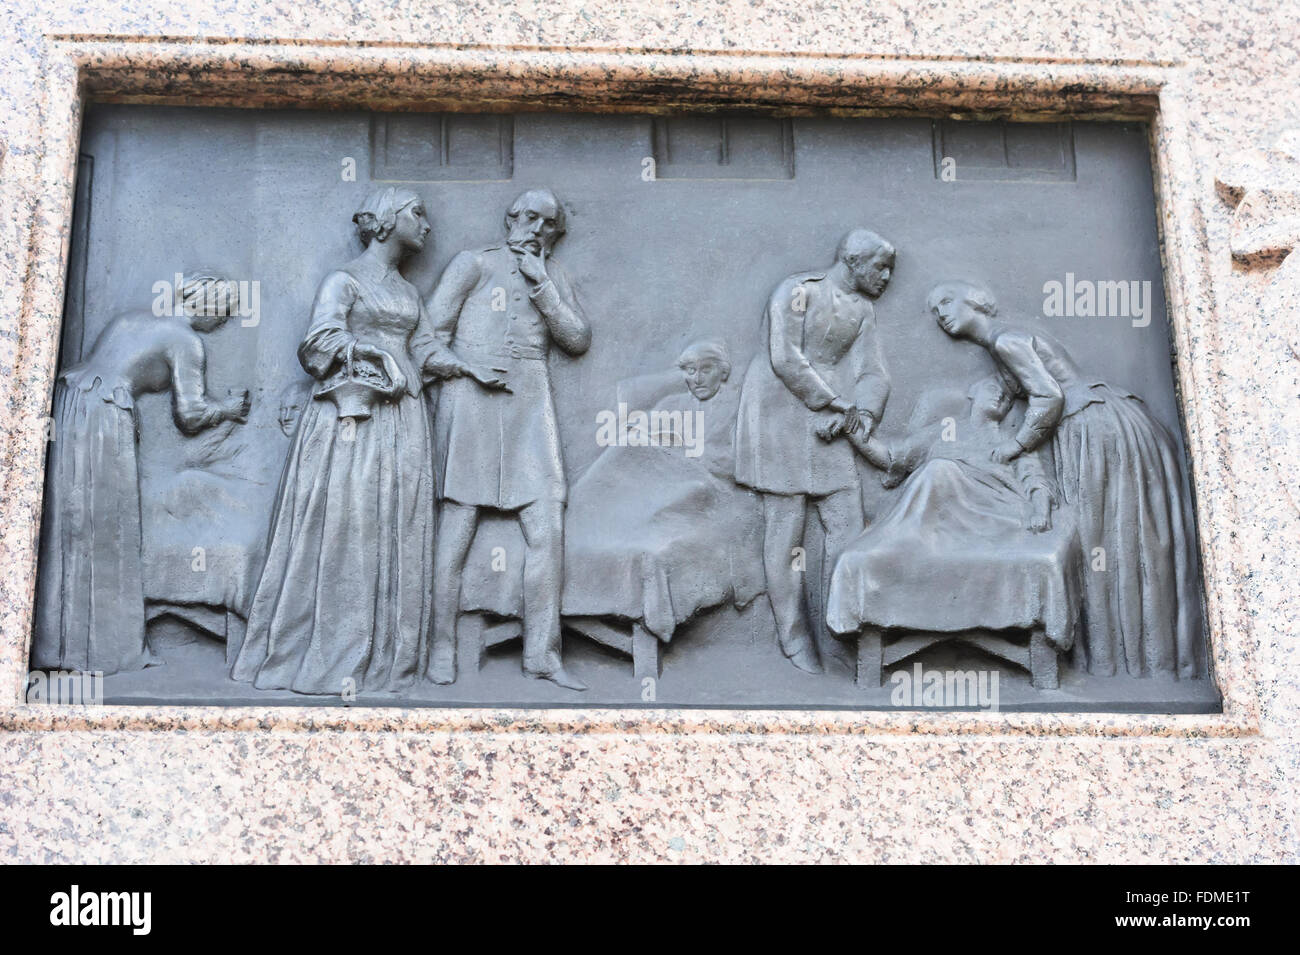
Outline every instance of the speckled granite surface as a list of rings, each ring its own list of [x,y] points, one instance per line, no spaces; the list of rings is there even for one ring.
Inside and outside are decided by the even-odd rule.
[[[1300,265],[1279,261],[1295,228],[1297,196],[1284,131],[1300,124],[1300,31],[1285,3],[998,2],[987,0],[860,5],[783,0],[711,3],[315,4],[86,2],[71,8],[18,0],[5,7],[0,55],[0,428],[0,860],[520,860],[1239,861],[1296,859],[1300,724],[1298,436]],[[1216,672],[1226,705],[1223,715],[1185,717],[569,711],[531,712],[156,708],[53,710],[19,705],[28,634],[42,455],[40,423],[48,404],[69,219],[79,86],[100,96],[201,102],[394,105],[472,97],[527,104],[575,98],[607,105],[731,101],[887,108],[1156,112],[1156,158],[1176,350],[1195,470]],[[1270,158],[1245,152],[1279,145]]]

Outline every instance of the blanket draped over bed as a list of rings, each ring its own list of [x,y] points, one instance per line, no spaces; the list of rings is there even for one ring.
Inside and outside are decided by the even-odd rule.
[[[1043,628],[1049,641],[1061,651],[1069,650],[1074,641],[1081,576],[1081,554],[1073,524],[1059,511],[1053,514],[1053,529],[1039,534],[1024,529],[1024,501],[1009,473],[1001,473],[978,453],[931,458],[908,478],[892,508],[870,526],[841,554],[833,575],[827,610],[828,625],[837,633],[850,634],[867,627],[935,632]]]
[[[737,486],[729,476],[735,397],[729,388],[710,401],[696,402],[687,395],[660,403],[656,409],[702,414],[704,445],[688,455],[685,445],[609,446],[571,488],[565,521],[563,615],[609,617],[638,622],[666,643],[678,626],[704,610],[728,602],[742,608],[764,591],[762,506],[755,494]],[[522,610],[519,536],[512,519],[498,517],[482,522],[462,581],[462,609],[516,618]]]

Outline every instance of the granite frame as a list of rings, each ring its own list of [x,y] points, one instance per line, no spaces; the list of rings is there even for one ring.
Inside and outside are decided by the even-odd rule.
[[[690,759],[693,738],[709,749],[719,736],[807,755],[814,773],[831,741],[860,738],[896,763],[946,751],[958,761],[1018,749],[1062,754],[1062,776],[1080,784],[1094,771],[1111,778],[1117,769],[1096,747],[1103,739],[1132,740],[1137,761],[1144,746],[1165,740],[1156,759],[1186,766],[1184,776],[1215,779],[1215,765],[1238,759],[1254,779],[1285,745],[1251,749],[1262,727],[1256,626],[1246,582],[1236,570],[1231,530],[1243,519],[1231,481],[1230,407],[1218,359],[1225,346],[1216,316],[1214,266],[1206,225],[1202,174],[1193,141],[1200,89],[1192,66],[1167,60],[941,59],[803,54],[668,52],[294,42],[46,34],[39,125],[43,152],[21,272],[10,279],[21,309],[0,318],[0,331],[17,343],[14,375],[0,382],[0,415],[9,430],[1,447],[0,584],[7,601],[0,622],[0,734],[23,733],[22,753],[53,752],[37,740],[47,733],[66,739],[74,757],[90,737],[123,752],[142,734],[194,734],[194,753],[230,735],[365,734],[365,745],[404,752],[428,739],[443,762],[456,741],[482,734],[473,747],[528,751],[554,771],[557,747],[593,747],[614,759],[626,740],[642,740],[660,759]],[[320,108],[427,109],[461,108],[638,110],[724,106],[902,115],[951,111],[987,116],[1141,118],[1151,123],[1153,167],[1178,386],[1193,470],[1213,677],[1223,697],[1222,714],[1184,715],[838,711],[358,708],[117,706],[66,709],[22,703],[30,635],[44,455],[40,421],[47,413],[57,357],[81,112],[89,98],[118,102]],[[1032,857],[1098,858],[1097,840],[1075,835],[1067,848],[1038,837]],[[202,856],[202,851],[155,841],[126,855],[153,859]],[[981,767],[979,777],[1007,783],[1025,764],[1014,760],[1004,767]],[[1293,834],[1254,847],[1262,855],[1295,854]],[[298,859],[348,857],[322,843],[296,849]],[[18,836],[18,857],[86,858],[27,845]],[[896,743],[935,737],[938,748],[894,750]],[[430,857],[391,846],[379,858]],[[1000,829],[1028,835],[1024,822],[1001,818]],[[913,841],[912,859],[935,855]],[[1161,846],[1191,845],[1187,832]],[[657,845],[632,856],[667,856]],[[461,856],[443,837],[442,856]],[[1109,857],[1132,857],[1112,845]],[[52,833],[45,808],[41,832]]]
[[[941,110],[1003,116],[1140,118],[1151,122],[1153,161],[1179,388],[1191,454],[1202,541],[1210,540],[1203,522],[1220,504],[1207,500],[1207,436],[1222,428],[1213,421],[1215,377],[1203,356],[1214,351],[1188,304],[1203,299],[1205,266],[1179,238],[1202,233],[1202,226],[1179,189],[1188,161],[1186,111],[1189,90],[1184,71],[1166,64],[1134,64],[1074,71],[1017,62],[842,61],[834,64],[765,62],[766,58],[640,56],[632,54],[550,55],[430,51],[425,47],[360,49],[290,46],[251,50],[214,43],[196,47],[150,41],[108,42],[91,37],[64,36],[53,43],[46,90],[48,125],[42,202],[49,205],[33,247],[41,276],[63,276],[65,272],[81,114],[87,100],[184,105],[392,109],[557,108],[634,111],[688,107],[744,107],[896,115]],[[1217,574],[1214,548],[1203,545],[1212,672],[1223,694],[1223,713],[1196,718],[1181,728],[1208,735],[1257,733],[1257,703],[1239,672],[1251,664],[1243,631],[1225,624],[1234,582]],[[45,280],[28,285],[22,316],[33,324],[25,337],[51,343],[49,349],[29,354],[28,379],[50,394],[62,310],[63,283]],[[938,732],[1030,731],[1042,720],[936,713],[920,721],[912,714],[901,721]],[[18,632],[6,621],[0,666],[10,701],[21,700],[31,623]],[[1059,732],[1148,733],[1170,718],[1062,715]],[[0,518],[38,539],[41,486],[6,501]],[[896,729],[898,721],[874,713],[799,712],[794,722],[851,726],[857,729]],[[321,708],[306,708],[303,717],[278,714],[289,725],[370,726],[376,716],[361,707],[323,717]],[[444,710],[401,723],[416,726],[468,725],[521,711]],[[191,725],[210,728],[238,725],[254,715],[249,708],[189,707]],[[101,714],[72,721],[88,727],[153,725],[149,716],[130,707],[106,707]],[[12,718],[27,725],[68,726],[68,716],[42,716],[47,708],[18,702]],[[40,473],[43,445],[29,438],[17,453],[28,456],[23,469]],[[604,711],[596,719],[636,725],[647,721],[644,711]],[[793,713],[751,714],[757,728],[789,727]],[[409,65],[400,82],[409,95],[395,95],[390,80],[395,55]],[[573,722],[568,709],[540,714],[542,722],[559,727]],[[371,94],[379,77],[386,79],[384,96]],[[35,552],[32,548],[26,573],[35,581]]]

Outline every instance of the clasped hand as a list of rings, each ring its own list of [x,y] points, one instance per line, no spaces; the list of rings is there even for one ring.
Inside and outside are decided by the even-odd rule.
[[[407,386],[406,378],[396,360],[391,354],[384,349],[374,345],[358,342],[353,349],[354,357],[369,358],[379,362],[390,379],[390,385],[386,392],[391,397],[399,395],[405,391]]]
[[[1007,464],[1014,460],[1024,452],[1024,448],[1014,439],[1009,439],[1001,442],[990,452],[991,459],[1000,464]]]
[[[865,415],[856,406],[837,401],[828,406],[835,414],[826,424],[818,428],[815,433],[823,440],[828,442],[840,435],[851,436],[866,428],[864,421]]]

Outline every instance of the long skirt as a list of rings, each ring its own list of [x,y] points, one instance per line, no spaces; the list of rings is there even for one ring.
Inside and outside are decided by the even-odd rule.
[[[33,669],[59,668],[108,674],[137,669],[160,662],[147,648],[142,573],[142,532],[135,418],[128,395],[116,404],[104,390],[94,385],[88,390],[61,380],[56,388],[53,438],[49,453],[31,664]]]
[[[1149,415],[1140,401],[1101,385],[1094,393],[1103,398],[1060,422],[1054,441],[1055,467],[1062,494],[1076,517],[1084,559],[1083,582],[1085,639],[1076,648],[1089,672],[1112,676],[1120,666],[1136,677],[1163,672],[1189,678],[1203,675],[1202,632],[1195,535],[1189,494],[1172,434]]]
[[[232,669],[233,678],[264,688],[287,688],[301,693],[337,695],[359,690],[378,691],[397,689],[415,679],[430,627],[435,514],[430,415],[423,396],[408,396],[375,407],[371,419],[339,419],[333,402],[311,399],[290,447],[272,523],[266,564],[251,603],[245,641]]]

